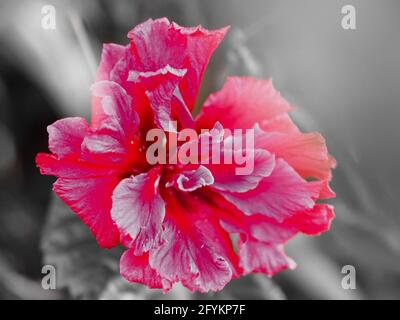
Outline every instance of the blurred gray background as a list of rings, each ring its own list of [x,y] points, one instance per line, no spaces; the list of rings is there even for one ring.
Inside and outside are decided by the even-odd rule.
[[[274,84],[297,109],[292,115],[305,131],[318,130],[326,137],[329,149],[338,161],[338,167],[334,172],[333,186],[338,198],[331,202],[336,206],[336,218],[329,233],[315,238],[299,237],[289,243],[287,251],[300,265],[295,271],[286,271],[270,280],[263,276],[251,276],[233,282],[218,295],[191,295],[179,286],[169,294],[168,298],[345,299],[400,299],[400,214],[399,210],[400,182],[400,2],[395,0],[351,0],[345,1],[291,0],[117,0],[63,1],[0,0],[0,299],[145,298],[166,298],[162,294],[125,283],[118,275],[118,249],[113,252],[99,250],[83,225],[51,193],[52,178],[40,176],[34,165],[34,154],[47,148],[46,126],[63,116],[88,116],[90,111],[89,91],[103,42],[127,43],[126,34],[135,25],[147,19],[165,16],[183,25],[202,25],[208,29],[231,25],[230,33],[212,59],[204,80],[198,102],[199,107],[209,93],[220,88],[227,75],[251,75],[274,79]],[[44,291],[41,286],[41,268],[46,262],[57,265],[57,291]],[[48,3],[56,7],[56,30],[45,30],[41,27],[42,7]],[[351,3],[356,9],[356,30],[343,30],[341,7]],[[343,265],[353,265],[356,270],[357,289],[345,290],[341,287]]]

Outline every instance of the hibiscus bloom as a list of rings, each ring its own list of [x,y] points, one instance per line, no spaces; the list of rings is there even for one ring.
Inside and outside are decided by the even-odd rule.
[[[334,216],[333,207],[318,200],[336,196],[328,186],[335,161],[328,153],[323,137],[317,133],[302,133],[289,117],[290,105],[274,88],[271,81],[244,77],[230,77],[221,90],[209,96],[198,116],[193,118],[192,113],[203,75],[211,56],[226,34],[228,28],[212,31],[199,27],[192,28],[182,27],[163,18],[142,23],[128,33],[129,45],[105,44],[95,83],[92,88],[92,116],[90,126],[84,118],[67,118],[58,121],[48,127],[50,154],[39,153],[36,160],[42,174],[57,176],[53,190],[83,221],[90,229],[101,247],[110,248],[122,243],[126,250],[120,260],[121,275],[128,280],[168,291],[175,282],[180,282],[190,290],[204,292],[221,290],[231,279],[257,272],[271,276],[282,270],[295,267],[295,262],[284,254],[284,244],[298,233],[316,235],[328,230]],[[236,175],[235,164],[149,164],[145,154],[149,146],[145,134],[155,127],[166,132],[169,140],[184,128],[196,129],[200,139],[216,137],[210,145],[223,143],[230,138],[227,129],[255,129],[253,152],[254,169],[250,175]],[[202,129],[211,129],[209,133],[200,134]],[[178,149],[185,146],[188,142],[177,145]],[[170,125],[172,120],[177,124],[173,129]],[[223,145],[220,152],[228,152]]]

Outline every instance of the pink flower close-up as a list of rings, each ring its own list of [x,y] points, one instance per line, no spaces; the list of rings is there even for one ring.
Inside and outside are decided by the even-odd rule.
[[[229,29],[209,30],[200,27],[182,27],[163,18],[144,22],[128,32],[129,45],[104,44],[99,68],[92,89],[92,114],[90,123],[79,117],[61,119],[48,127],[50,153],[38,153],[36,162],[42,174],[58,177],[52,189],[79,217],[90,229],[101,247],[110,248],[121,245],[126,249],[120,260],[120,273],[125,279],[167,292],[178,281],[192,291],[206,292],[220,290],[233,279],[253,273],[261,273],[272,276],[283,270],[295,268],[296,263],[283,252],[286,242],[298,234],[318,235],[328,230],[334,215],[333,207],[323,201],[336,196],[329,185],[336,162],[328,152],[324,138],[318,132],[302,133],[288,114],[293,108],[273,86],[272,81],[247,77],[229,77],[221,89],[209,96],[196,116],[193,112],[203,77],[210,59]],[[183,129],[193,129],[209,151],[218,149],[220,154],[251,152],[253,171],[246,175],[238,175],[236,170],[240,165],[236,163],[191,163],[149,164],[146,154],[150,144],[146,137],[148,132],[154,128],[162,130],[166,135],[165,149],[169,148],[171,142]],[[254,143],[250,149],[227,143],[236,129],[251,129],[254,134]],[[194,142],[177,141],[177,151]]]

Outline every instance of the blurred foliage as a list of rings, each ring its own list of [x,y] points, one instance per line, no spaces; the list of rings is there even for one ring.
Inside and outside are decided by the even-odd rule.
[[[100,292],[104,289],[110,277],[118,273],[118,258],[122,252],[120,247],[112,250],[102,250],[97,244],[90,231],[73,213],[60,199],[54,196],[49,209],[49,216],[43,232],[41,247],[44,254],[43,263],[54,266],[56,270],[58,288],[66,288],[73,297],[84,298],[96,298]]]

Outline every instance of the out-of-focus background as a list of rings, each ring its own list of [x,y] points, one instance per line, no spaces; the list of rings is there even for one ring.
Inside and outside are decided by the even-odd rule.
[[[216,0],[96,0],[80,1],[0,0],[0,299],[74,299],[78,298],[125,299],[163,298],[312,299],[389,299],[400,298],[400,53],[400,2],[396,0],[334,0],[330,1],[308,0]],[[333,187],[337,194],[334,204],[337,216],[329,233],[316,238],[298,237],[289,243],[287,251],[298,263],[296,271],[286,271],[271,279],[261,275],[247,277],[234,281],[218,294],[192,295],[178,286],[168,295],[124,282],[118,274],[119,249],[112,251],[100,250],[88,230],[51,192],[53,178],[40,176],[34,164],[35,153],[47,150],[47,125],[64,116],[88,116],[90,111],[89,88],[98,63],[102,42],[127,43],[126,34],[135,25],[147,19],[164,16],[183,25],[202,25],[210,29],[231,25],[231,31],[212,59],[199,95],[199,106],[209,93],[218,89],[228,75],[245,74],[274,79],[274,84],[297,109],[292,115],[305,131],[319,131],[326,137],[329,149],[339,162],[334,174]],[[47,263],[55,265],[57,272],[57,290],[42,290],[42,266]],[[351,3],[356,9],[356,30],[343,30],[341,7]],[[56,30],[42,29],[42,7],[51,4],[56,10]],[[342,268],[346,265],[354,266],[356,273],[356,289],[344,290]]]

